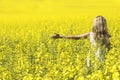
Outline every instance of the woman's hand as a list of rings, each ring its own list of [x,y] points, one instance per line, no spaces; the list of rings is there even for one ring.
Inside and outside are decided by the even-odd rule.
[[[54,33],[54,35],[50,38],[57,39],[62,37],[58,34],[58,33]]]

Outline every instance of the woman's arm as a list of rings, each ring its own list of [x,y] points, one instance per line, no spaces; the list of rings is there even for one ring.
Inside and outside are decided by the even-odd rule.
[[[55,34],[55,35],[51,37],[54,39],[62,38],[71,39],[75,39],[76,40],[86,38],[90,35],[90,32],[87,33],[75,36],[62,36],[56,33]]]

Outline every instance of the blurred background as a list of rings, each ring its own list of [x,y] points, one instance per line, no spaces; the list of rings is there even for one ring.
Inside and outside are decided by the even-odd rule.
[[[18,18],[20,19],[25,18],[32,18],[32,19],[36,17],[43,18],[53,18],[70,17],[77,17],[82,16],[80,17],[101,15],[108,16],[114,16],[119,15],[120,11],[120,0],[0,0],[0,19],[4,20],[8,19],[6,20],[10,19],[10,20]]]

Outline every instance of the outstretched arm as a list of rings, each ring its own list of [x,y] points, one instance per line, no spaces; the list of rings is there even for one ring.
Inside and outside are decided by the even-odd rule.
[[[54,39],[62,38],[71,39],[75,39],[76,40],[86,38],[90,35],[90,32],[87,33],[75,36],[62,36],[56,33],[55,34],[55,35],[51,37]]]

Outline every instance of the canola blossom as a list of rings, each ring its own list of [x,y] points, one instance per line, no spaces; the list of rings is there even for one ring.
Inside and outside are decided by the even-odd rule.
[[[41,19],[33,21],[24,21],[22,22],[18,21],[14,22],[0,22],[0,75],[0,80],[119,80],[120,78],[120,40],[119,42],[120,36],[119,37],[120,32],[120,28],[119,17],[114,18],[110,17],[106,17],[108,25],[108,30],[112,37],[110,39],[111,44],[112,48],[105,56],[105,60],[101,63],[100,62],[95,60],[94,57],[94,52],[92,56],[93,60],[92,58],[92,62],[95,65],[90,68],[87,67],[86,62],[87,55],[90,49],[90,43],[89,38],[87,39],[76,40],[60,39],[55,39],[55,40],[50,38],[55,32],[59,33],[62,35],[75,35],[82,34],[86,32],[91,31],[92,25],[92,21],[94,17],[86,17],[84,18],[71,19],[55,20],[41,20]]]

